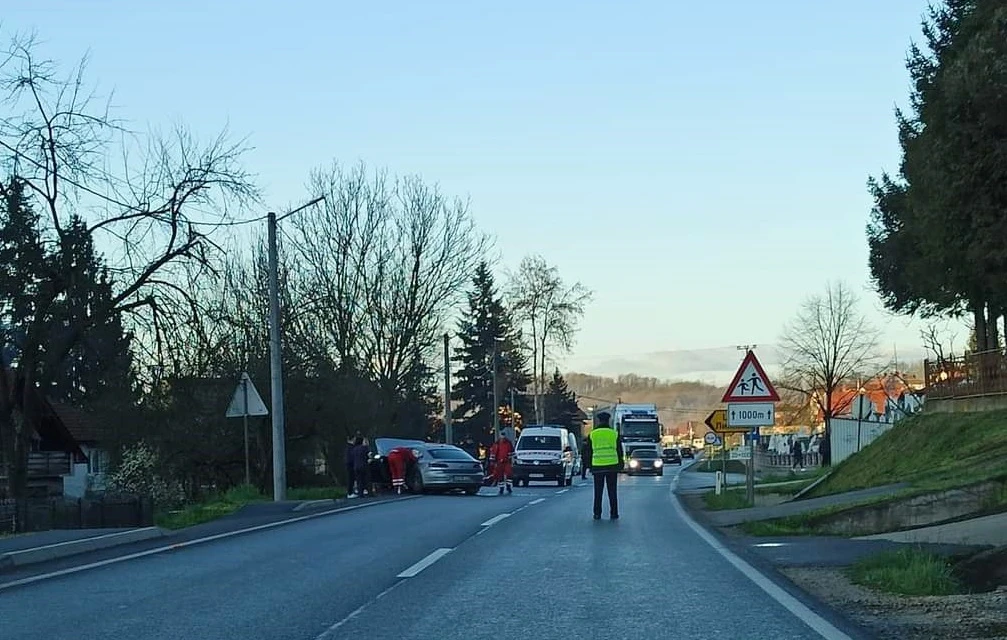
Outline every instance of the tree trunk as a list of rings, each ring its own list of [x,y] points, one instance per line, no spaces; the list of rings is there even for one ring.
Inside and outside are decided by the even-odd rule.
[[[988,304],[987,332],[988,338],[988,350],[1000,350],[1000,338],[998,320],[1001,315],[1001,311],[999,307],[993,303]]]
[[[988,338],[986,316],[985,302],[978,301],[973,303],[974,330],[976,343],[975,352],[982,352],[988,350]]]

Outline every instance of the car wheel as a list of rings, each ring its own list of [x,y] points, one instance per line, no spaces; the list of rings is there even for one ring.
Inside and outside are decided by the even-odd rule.
[[[564,475],[560,477],[557,481],[557,486],[562,487],[566,486],[566,480],[565,473]]]
[[[421,471],[414,471],[410,488],[412,492],[418,494],[422,494],[426,491],[423,480]]]

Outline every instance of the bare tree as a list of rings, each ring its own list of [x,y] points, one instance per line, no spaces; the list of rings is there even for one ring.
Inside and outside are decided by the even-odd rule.
[[[578,282],[568,286],[561,278],[557,267],[549,265],[540,255],[529,255],[522,260],[516,273],[511,274],[508,294],[515,322],[524,328],[530,337],[532,355],[534,396],[537,422],[542,423],[545,419],[542,398],[545,392],[547,363],[552,349],[567,353],[572,347],[578,326],[586,306],[593,296],[592,292]]]
[[[830,423],[832,418],[845,408],[836,394],[843,383],[862,376],[876,365],[879,333],[859,311],[857,298],[846,285],[840,282],[827,284],[825,293],[811,296],[802,305],[799,312],[784,330],[780,345],[784,372],[782,387],[803,393],[817,404],[824,416],[827,441],[831,434]]]
[[[226,217],[231,206],[255,200],[257,193],[240,163],[245,148],[221,135],[205,146],[181,128],[170,137],[130,136],[85,85],[83,62],[67,77],[60,76],[56,63],[37,57],[37,44],[30,38],[15,38],[0,67],[0,86],[5,92],[0,129],[0,152],[12,161],[12,170],[45,211],[53,268],[37,295],[25,337],[15,348],[17,356],[9,365],[10,375],[0,375],[0,430],[14,436],[3,438],[5,453],[12,466],[10,485],[16,497],[24,496],[27,485],[27,447],[41,407],[37,389],[47,383],[39,377],[54,367],[46,366],[65,357],[91,326],[115,314],[149,315],[165,299],[188,299],[185,265],[199,265],[209,270],[215,246],[207,234],[218,227],[201,225],[209,216]],[[112,300],[54,336],[50,331],[53,309],[67,293],[72,263],[65,254],[67,233],[81,228],[103,251],[116,287]]]
[[[942,329],[937,322],[929,324],[920,331],[920,336],[923,342],[924,349],[934,357],[939,367],[943,367],[947,363],[948,359],[954,357],[954,340],[958,336],[946,327]]]
[[[478,231],[466,202],[448,197],[415,176],[390,180],[382,170],[370,174],[362,164],[348,171],[336,165],[312,175],[312,189],[327,196],[325,206],[305,213],[293,223],[296,231],[292,250],[302,263],[305,311],[326,320],[328,348],[339,365],[368,372],[390,396],[407,390],[413,372],[435,357],[442,326],[459,301],[476,267],[491,249],[490,239]]]

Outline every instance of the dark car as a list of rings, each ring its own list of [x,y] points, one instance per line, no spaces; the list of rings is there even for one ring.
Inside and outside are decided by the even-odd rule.
[[[680,454],[683,459],[695,459],[695,454],[693,448],[690,446],[685,446],[680,448]]]
[[[662,459],[665,464],[682,464],[682,455],[679,449],[675,448],[665,448],[662,452]]]
[[[627,465],[627,471],[628,475],[647,474],[663,475],[663,462],[656,450],[650,449],[636,449],[631,455]]]
[[[376,484],[383,489],[391,488],[391,477],[387,459],[388,453],[393,449],[399,447],[407,447],[413,449],[414,454],[419,458],[422,450],[429,444],[421,440],[379,437],[371,440],[370,444],[371,456],[369,464],[370,479],[372,483]],[[406,470],[407,488],[411,491],[416,491],[413,480],[415,473],[414,464]]]

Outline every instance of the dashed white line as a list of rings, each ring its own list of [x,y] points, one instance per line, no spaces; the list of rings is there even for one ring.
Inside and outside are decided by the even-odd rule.
[[[566,493],[570,489],[562,489],[564,490],[557,491],[556,494],[559,495]]]
[[[682,520],[698,535],[743,574],[786,609],[810,627],[826,640],[852,640],[851,637],[833,625],[773,582],[741,558],[728,549],[709,532],[691,518],[682,505],[678,497],[674,492],[678,482],[677,473],[671,485],[673,503]]]
[[[541,503],[545,501],[545,498],[539,498],[537,499],[532,501],[527,504],[531,505],[535,505]]]
[[[414,577],[443,557],[452,551],[452,548],[439,548],[429,554],[424,558],[396,576],[398,578],[410,578]]]
[[[393,590],[405,582],[405,580],[400,580],[377,595],[375,598],[356,609],[341,620],[335,623],[324,632],[315,638],[317,640],[327,640],[334,637],[335,632],[365,611],[368,607],[387,595]]]
[[[483,527],[488,527],[492,526],[505,519],[511,516],[511,513],[504,513],[496,516],[488,520],[480,525]]]

